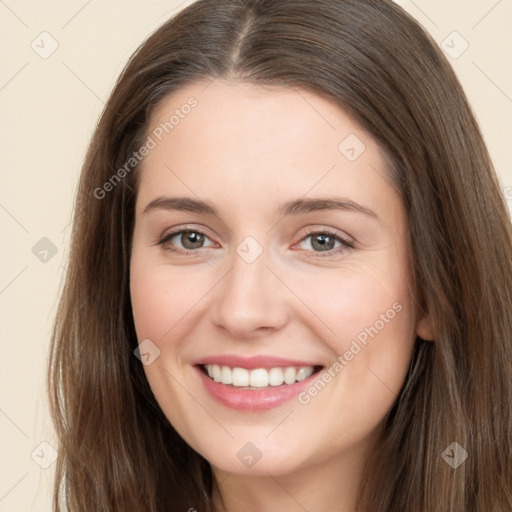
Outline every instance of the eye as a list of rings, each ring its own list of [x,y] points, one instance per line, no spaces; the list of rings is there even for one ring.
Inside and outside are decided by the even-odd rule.
[[[177,231],[167,234],[158,241],[158,245],[165,245],[170,250],[178,252],[185,252],[215,245],[206,234],[199,230],[195,229],[188,229]]]
[[[348,248],[354,248],[354,243],[333,232],[324,230],[322,231],[313,232],[305,236],[299,243],[299,247],[302,249],[323,253],[328,253],[329,255],[336,254],[345,250]]]
[[[298,248],[317,253],[324,253],[317,256],[330,256],[346,250],[355,247],[354,242],[328,230],[309,232],[298,244]],[[202,248],[211,247],[216,245],[203,231],[196,229],[180,229],[182,230],[172,232],[165,235],[157,241],[157,245],[163,245],[166,250],[185,254]]]

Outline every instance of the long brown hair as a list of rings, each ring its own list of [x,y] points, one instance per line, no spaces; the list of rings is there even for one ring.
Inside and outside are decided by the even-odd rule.
[[[137,345],[129,294],[129,262],[137,184],[136,168],[114,182],[112,177],[144,142],[150,115],[164,97],[195,80],[219,77],[263,84],[305,88],[340,105],[380,143],[391,164],[391,177],[406,207],[411,259],[418,303],[430,315],[436,335],[432,343],[417,338],[408,378],[387,419],[384,440],[370,460],[361,491],[361,503],[368,512],[510,512],[512,508],[512,261],[512,236],[507,211],[490,158],[463,91],[445,57],[425,31],[399,7],[387,0],[199,0],[165,23],[134,54],[119,79],[99,121],[83,167],[76,202],[69,264],[52,338],[48,375],[52,414],[60,444],[54,493],[54,510],[80,512],[189,510],[211,511],[212,477],[209,464],[180,438],[161,411],[149,387],[140,361],[132,354]],[[454,441],[468,453],[468,459],[456,470],[441,456]]]

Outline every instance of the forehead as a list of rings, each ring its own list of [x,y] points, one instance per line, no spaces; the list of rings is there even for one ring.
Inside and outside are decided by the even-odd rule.
[[[215,80],[211,82],[196,82],[178,90],[161,101],[153,113],[150,124],[150,132],[154,131],[157,138],[173,138],[176,143],[194,131],[195,137],[186,141],[189,146],[196,144],[204,150],[209,149],[208,143],[215,145],[220,142],[224,150],[243,144],[244,149],[260,145],[259,156],[263,148],[268,152],[277,148],[295,149],[294,153],[288,155],[288,161],[296,155],[302,156],[307,149],[323,141],[322,149],[338,152],[339,138],[358,132],[360,137],[366,139],[367,144],[375,145],[364,132],[338,105],[308,91],[289,87],[268,86],[236,81]],[[305,139],[310,143],[303,147]]]
[[[379,197],[383,208],[389,208],[397,198],[390,185],[386,161],[378,144],[336,104],[308,91],[298,89],[214,80],[193,83],[166,97],[153,112],[147,131],[155,146],[143,160],[139,193],[149,199],[155,195],[172,192],[181,194],[218,197],[250,204],[249,198],[275,202],[276,195],[286,196],[283,200],[314,194],[333,194],[342,193],[362,202],[372,202]]]

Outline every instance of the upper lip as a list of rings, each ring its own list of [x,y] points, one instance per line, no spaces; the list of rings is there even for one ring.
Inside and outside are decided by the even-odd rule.
[[[315,362],[287,359],[273,356],[261,355],[249,357],[245,357],[234,355],[215,355],[213,356],[205,357],[198,360],[193,363],[195,365],[204,365],[213,364],[235,368],[255,369],[260,368],[289,367],[295,367],[324,366]]]

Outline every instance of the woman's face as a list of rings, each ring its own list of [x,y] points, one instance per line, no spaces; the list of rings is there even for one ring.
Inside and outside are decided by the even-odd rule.
[[[141,168],[131,260],[131,295],[136,329],[148,382],[163,412],[182,437],[217,469],[234,473],[282,475],[329,461],[355,460],[371,449],[406,376],[415,336],[427,336],[425,319],[414,321],[406,237],[406,220],[400,197],[390,185],[384,156],[375,142],[337,106],[309,92],[215,80],[186,87],[162,101],[152,118]]]

